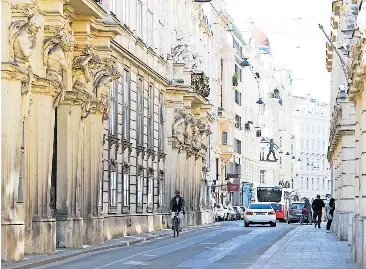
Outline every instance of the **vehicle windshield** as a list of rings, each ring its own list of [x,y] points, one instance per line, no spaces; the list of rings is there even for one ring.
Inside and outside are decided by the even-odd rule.
[[[252,209],[273,209],[271,205],[269,204],[250,204],[249,208]]]
[[[291,209],[295,209],[300,210],[304,207],[304,204],[300,203],[296,204],[292,204],[291,206]]]
[[[257,200],[260,202],[272,202],[277,203],[281,201],[282,192],[282,188],[278,187],[257,187]]]

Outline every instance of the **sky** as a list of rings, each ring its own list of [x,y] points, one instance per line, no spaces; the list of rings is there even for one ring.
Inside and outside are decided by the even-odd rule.
[[[321,23],[328,34],[330,30],[331,0],[309,0],[305,1],[297,0],[226,0],[227,7],[227,11],[234,20],[234,22],[241,31],[248,31],[248,22],[253,21],[255,27],[267,34],[270,43],[272,55],[274,56],[276,66],[288,69],[292,72],[293,80],[293,95],[305,96],[308,92],[312,97],[324,102],[329,102],[330,96],[330,84],[331,80],[330,75],[326,70],[326,38],[317,25]]]

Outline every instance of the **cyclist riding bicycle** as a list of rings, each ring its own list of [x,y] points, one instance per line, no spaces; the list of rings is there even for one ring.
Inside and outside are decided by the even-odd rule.
[[[182,229],[183,223],[183,214],[185,214],[185,210],[184,205],[185,207],[185,202],[183,198],[180,195],[180,191],[178,190],[176,190],[175,194],[177,194],[173,197],[172,198],[170,204],[171,217],[172,221],[174,217],[177,212],[178,212],[179,227],[179,231],[183,230]],[[172,228],[173,230],[173,227]]]

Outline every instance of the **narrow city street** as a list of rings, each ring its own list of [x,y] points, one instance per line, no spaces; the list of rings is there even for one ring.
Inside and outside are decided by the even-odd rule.
[[[350,249],[346,242],[337,241],[334,234],[326,234],[324,228],[315,230],[313,226],[279,223],[276,228],[261,225],[244,228],[242,220],[233,222],[223,222],[216,226],[184,233],[179,238],[167,237],[129,247],[124,247],[97,253],[83,255],[63,261],[42,266],[36,268],[78,268],[99,269],[106,268],[110,269],[145,268],[208,268],[212,269],[227,268],[233,269],[240,268],[264,269],[297,268],[333,268],[352,269],[356,268],[350,257]]]
[[[223,222],[218,226],[186,233],[183,232],[179,238],[167,237],[159,239],[149,242],[141,243],[132,247],[125,247],[112,250],[83,256],[43,266],[38,268],[78,268],[99,269],[106,268],[110,269],[114,268],[118,269],[137,268],[199,268],[250,268],[273,244],[297,226],[280,223],[276,228],[260,225],[247,228],[243,227],[243,221],[234,221],[232,222]]]

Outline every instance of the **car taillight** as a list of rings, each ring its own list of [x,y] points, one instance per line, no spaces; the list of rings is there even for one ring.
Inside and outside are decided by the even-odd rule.
[[[275,215],[275,212],[273,211],[269,212],[268,211],[268,215]]]
[[[247,210],[246,215],[253,215],[253,212],[248,211]]]

